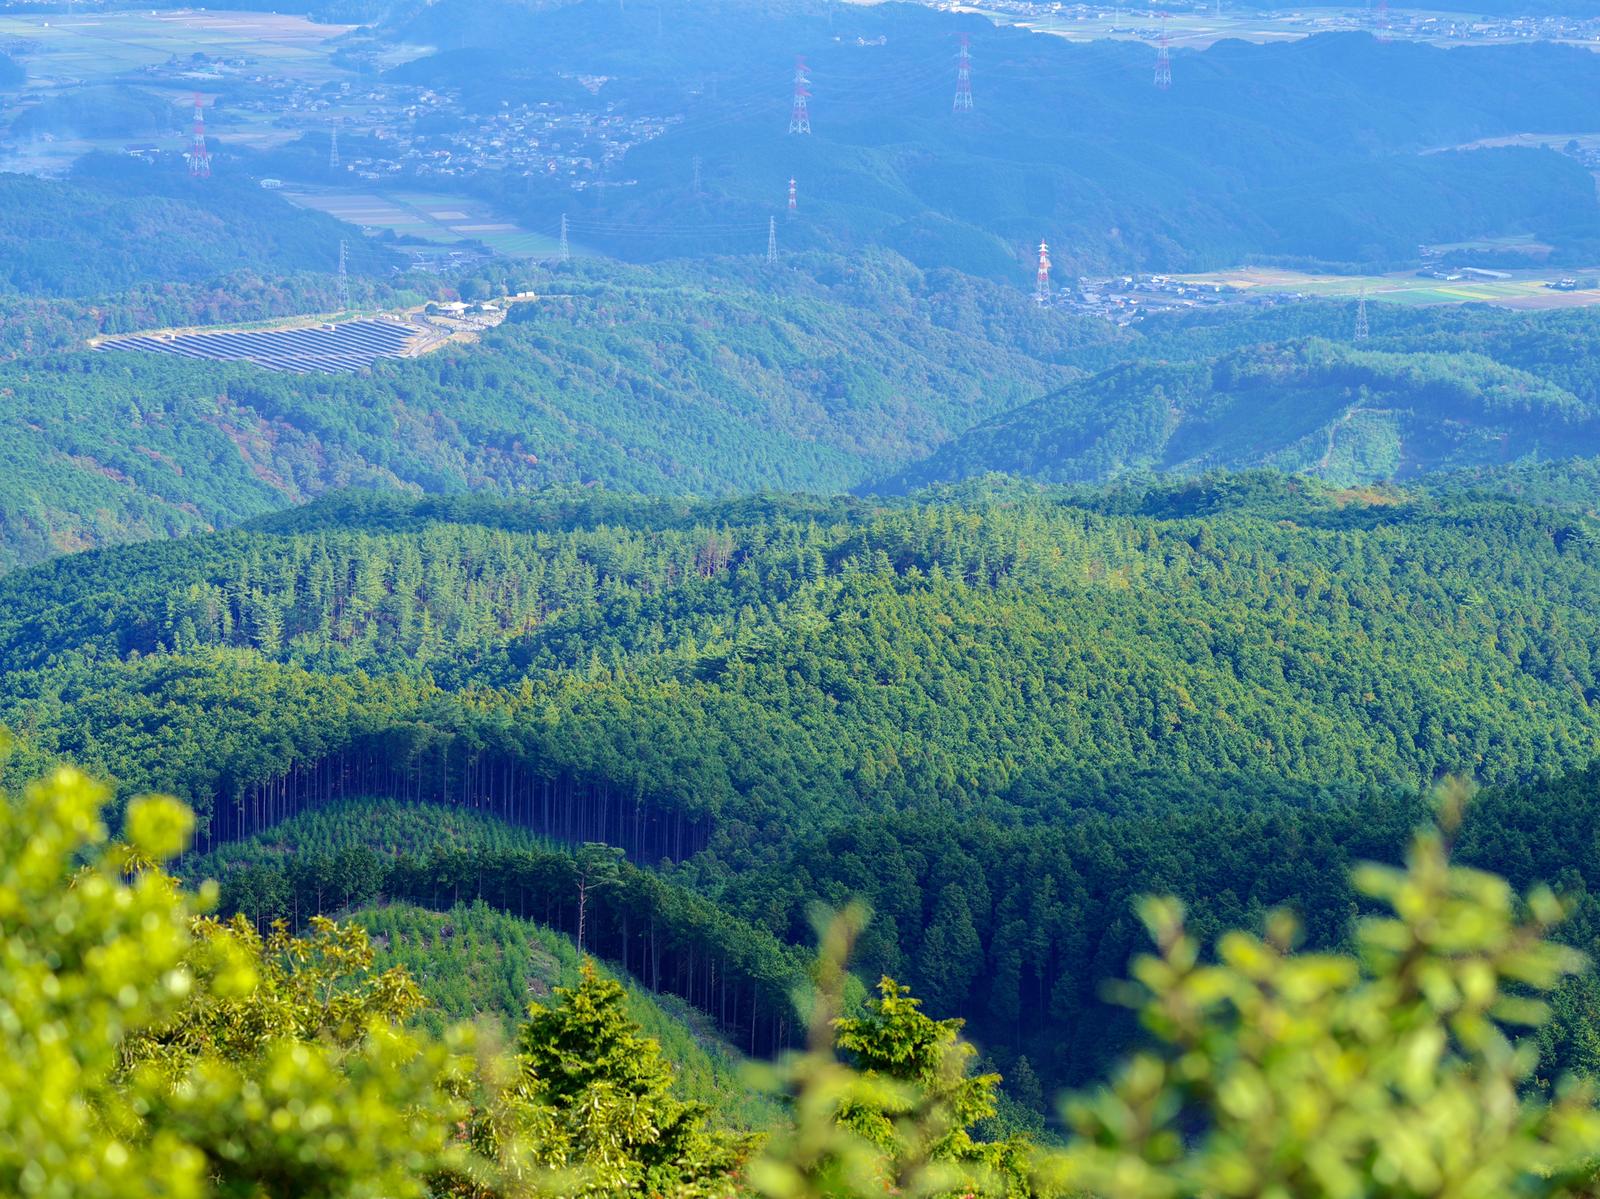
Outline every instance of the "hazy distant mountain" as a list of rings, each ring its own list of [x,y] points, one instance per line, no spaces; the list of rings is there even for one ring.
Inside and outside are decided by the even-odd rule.
[[[1600,214],[1590,173],[1575,159],[1539,149],[1427,155],[1421,152],[1514,132],[1587,128],[1600,86],[1600,59],[1576,47],[1547,44],[1449,49],[1342,33],[1264,47],[1226,40],[1202,52],[1176,50],[1170,91],[1152,86],[1153,49],[1128,40],[1083,45],[914,5],[778,7],[733,3],[620,5],[594,0],[547,11],[444,0],[389,33],[399,43],[442,46],[472,65],[454,84],[525,102],[560,98],[551,80],[600,80],[597,100],[622,114],[682,117],[661,136],[639,143],[613,171],[618,186],[574,192],[559,180],[509,177],[489,181],[502,205],[539,227],[552,227],[564,212],[594,246],[635,259],[751,250],[796,177],[801,210],[783,229],[785,247],[887,245],[923,264],[1015,277],[1041,238],[1050,240],[1062,275],[1131,266],[1161,269],[1235,262],[1250,254],[1350,263],[1409,260],[1418,243],[1530,230],[1562,247],[1600,246]],[[794,55],[809,61],[811,136],[787,135]],[[975,112],[952,114],[957,33],[971,35]],[[700,193],[690,187],[694,158],[702,161]]]

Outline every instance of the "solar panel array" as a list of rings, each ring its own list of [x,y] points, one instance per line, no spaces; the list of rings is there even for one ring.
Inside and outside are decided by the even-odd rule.
[[[141,335],[111,338],[99,344],[99,350],[153,352],[211,361],[246,361],[267,369],[299,373],[315,372],[354,373],[370,367],[380,359],[401,357],[409,341],[421,331],[414,326],[394,320],[358,320],[335,325],[254,332],[225,332],[186,334],[163,337]]]

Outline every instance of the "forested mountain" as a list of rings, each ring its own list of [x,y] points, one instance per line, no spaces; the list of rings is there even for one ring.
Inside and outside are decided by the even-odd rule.
[[[74,354],[0,366],[0,569],[70,550],[230,524],[345,485],[403,486],[434,493],[595,482],[637,491],[722,493],[763,487],[844,488],[926,452],[956,432],[1055,387],[1075,372],[1052,361],[1074,325],[1063,316],[1028,319],[1032,306],[1015,290],[941,273],[928,277],[893,256],[875,256],[855,268],[827,259],[771,270],[737,261],[643,271],[595,264],[538,278],[539,297],[478,343],[392,364],[360,377],[276,375],[243,366],[199,364],[157,356]]]
[[[1404,478],[1434,471],[1600,453],[1600,408],[1590,379],[1583,380],[1576,395],[1545,373],[1508,367],[1478,353],[1394,353],[1311,339],[1229,353],[1207,360],[1168,363],[1143,360],[1113,368],[980,425],[904,471],[890,487],[913,487],[998,471],[1055,482],[1095,482],[1137,471],[1195,473],[1210,469],[1272,466],[1345,484]]]
[[[1586,765],[1600,746],[1594,610],[1600,599],[1595,527],[1585,516],[1473,496],[1341,492],[1271,474],[1088,495],[1010,486],[886,503],[771,498],[706,504],[569,492],[521,502],[347,497],[276,517],[253,529],[61,559],[0,582],[1,719],[22,737],[15,774],[64,756],[116,774],[124,794],[150,787],[178,792],[210,818],[203,837],[227,840],[342,795],[463,804],[562,841],[611,841],[634,858],[595,946],[637,971],[651,920],[679,928],[657,981],[712,1012],[739,1043],[781,1043],[786,944],[806,940],[808,902],[864,891],[881,913],[863,949],[863,969],[901,971],[940,1012],[964,1012],[993,1052],[1056,1080],[1083,1076],[1123,1040],[1095,988],[1138,942],[1128,897],[1157,886],[1194,900],[1199,926],[1241,921],[1286,896],[1304,905],[1319,940],[1337,939],[1350,911],[1343,864],[1399,845],[1421,811],[1408,796],[1446,770],[1508,784]],[[509,850],[419,859],[383,890],[428,903],[465,887],[502,908],[574,895],[567,852]],[[310,892],[287,877],[266,891],[286,914]]]
[[[60,298],[100,297],[133,285],[208,282],[236,270],[332,272],[338,264],[340,239],[348,241],[350,270],[386,273],[396,260],[378,244],[328,216],[295,207],[246,179],[218,174],[198,189],[184,176],[118,156],[93,155],[81,161],[70,180],[51,180],[16,174],[0,174],[0,291]]]
[[[1547,44],[1449,49],[1342,33],[1264,47],[1226,40],[1202,52],[1177,51],[1171,91],[1151,87],[1152,48],[1138,41],[1081,44],[916,5],[620,5],[594,0],[549,11],[443,0],[389,30],[396,44],[440,46],[437,62],[406,65],[407,77],[434,78],[471,62],[469,97],[559,102],[572,77],[605,78],[603,98],[627,113],[683,114],[664,135],[633,148],[615,173],[630,186],[573,193],[558,181],[515,177],[484,180],[485,191],[536,228],[553,229],[564,212],[588,245],[644,260],[756,247],[792,176],[800,183],[801,211],[784,226],[785,244],[848,250],[867,245],[891,246],[916,262],[1005,277],[1025,265],[1042,237],[1054,245],[1056,267],[1069,275],[1115,269],[1173,270],[1235,264],[1250,254],[1349,264],[1411,261],[1419,243],[1534,230],[1564,257],[1592,256],[1600,222],[1592,178],[1580,162],[1551,151],[1511,149],[1423,153],[1514,133],[1586,128],[1600,67],[1585,50]],[[797,53],[809,62],[812,136],[786,137],[791,65]],[[972,35],[974,110],[952,117],[956,33]],[[540,66],[532,71],[519,47],[537,38]],[[701,193],[690,188],[692,158],[703,160]]]
[[[1600,1025],[1600,308],[1529,312],[1217,293],[1104,316],[1084,275],[1247,265],[1395,276],[1425,263],[1516,258],[1586,277],[1600,254],[1591,129],[1600,58],[1573,44],[1441,47],[1349,34],[1173,50],[1171,87],[1152,87],[1152,16],[1130,15],[1132,39],[1076,44],[942,5],[790,0],[289,0],[287,11],[362,25],[329,40],[301,22],[151,12],[126,23],[188,46],[144,70],[145,41],[109,48],[103,72],[73,58],[112,23],[81,11],[22,49],[45,83],[7,138],[145,137],[181,117],[164,90],[202,67],[239,119],[204,184],[130,154],[89,155],[63,180],[0,176],[0,1191],[75,1199],[613,1199],[1032,1199],[1394,1195],[1579,1199],[1600,1185],[1600,1103]],[[431,323],[430,352],[338,376],[94,349],[101,332],[380,310]],[[304,165],[358,220],[367,194],[487,243],[433,257],[290,204],[247,172],[295,181]],[[952,112],[956,56],[970,50],[973,109]],[[561,229],[559,257],[514,260],[507,249]],[[809,93],[811,132],[787,134],[791,84]],[[429,301],[508,297],[452,321]],[[1028,289],[1049,241],[1053,287]]]
[[[0,569],[69,551],[232,524],[346,486],[402,487],[435,494],[582,483],[653,494],[726,494],[759,489],[902,488],[996,469],[1056,480],[1096,480],[1134,469],[1195,470],[1273,464],[1351,483],[1585,452],[1600,393],[1600,319],[1586,311],[1519,315],[1480,307],[1420,310],[1373,306],[1371,340],[1348,345],[1354,310],[1348,303],[1236,306],[1151,318],[1133,329],[1034,305],[1019,290],[948,271],[922,271],[887,251],[858,259],[800,254],[772,269],[750,258],[636,267],[590,262],[517,274],[540,297],[479,341],[354,377],[274,375],[249,368],[131,355],[19,356],[0,370]],[[114,305],[30,307],[7,320],[0,346],[34,318],[63,341],[112,323],[189,310],[265,312],[336,298],[330,282],[255,280],[224,296],[202,285],[135,289]],[[369,298],[401,298],[393,288],[368,292]]]

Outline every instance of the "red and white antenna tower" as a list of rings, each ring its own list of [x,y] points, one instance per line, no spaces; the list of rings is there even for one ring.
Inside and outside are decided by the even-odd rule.
[[[788,185],[788,190],[787,210],[791,217],[797,212],[797,180],[792,176]]]
[[[1154,85],[1162,91],[1170,88],[1172,80],[1170,58],[1170,48],[1167,23],[1168,19],[1166,12],[1160,15],[1161,24],[1159,39],[1157,45],[1157,55],[1154,74]]]
[[[1375,19],[1375,35],[1380,42],[1388,42],[1391,36],[1390,25],[1390,16],[1388,0],[1379,0],[1376,10]]]
[[[954,96],[953,111],[958,113],[972,111],[973,107],[973,99],[971,87],[970,60],[970,35],[963,32],[960,36],[960,46],[958,57],[956,90]]]
[[[808,101],[810,96],[808,70],[803,56],[797,56],[794,75],[794,87],[791,118],[788,131],[791,134],[811,134],[808,106]]]
[[[197,91],[194,95],[194,115],[192,144],[188,157],[189,173],[191,178],[201,179],[210,178],[211,162],[205,134],[202,96]]]
[[[1043,306],[1049,302],[1050,294],[1050,277],[1051,263],[1047,242],[1042,240],[1039,244],[1035,299],[1037,304]]]

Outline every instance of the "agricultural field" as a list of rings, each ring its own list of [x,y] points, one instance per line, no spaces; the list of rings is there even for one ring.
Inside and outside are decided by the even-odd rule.
[[[80,15],[0,15],[0,42],[12,46],[29,73],[29,89],[43,89],[98,81],[166,62],[172,56],[199,53],[233,59],[245,58],[258,61],[264,73],[315,82],[341,77],[345,73],[331,63],[334,42],[354,26],[314,23],[300,16],[233,11],[211,12],[185,9],[173,11],[108,12]]]
[[[418,238],[442,244],[456,244],[467,241],[479,242],[498,254],[521,258],[546,258],[556,254],[558,238],[520,228],[480,202],[460,196],[399,191],[352,191],[296,187],[283,189],[281,194],[292,203],[320,211],[373,233],[391,231],[398,236]]]
[[[187,143],[191,94],[198,93],[210,100],[216,91],[255,76],[267,76],[312,88],[349,75],[332,61],[336,44],[353,26],[314,23],[302,17],[270,13],[167,10],[81,14],[0,14],[0,45],[28,71],[24,86],[3,99],[8,119],[36,104],[91,88],[127,84],[171,101],[174,111],[167,132],[137,137],[55,132],[43,137],[18,136],[5,155],[5,169],[57,175],[88,151],[120,149],[131,140],[147,142],[164,151],[180,152]],[[298,136],[299,130],[276,127],[268,118],[230,108],[224,120],[214,120],[212,132],[254,149],[270,148]],[[174,66],[199,53],[211,61]]]
[[[1216,2],[1209,12],[1188,11],[1166,15],[1167,38],[1174,48],[1204,49],[1223,39],[1236,39],[1259,44],[1297,40],[1321,33],[1373,29],[1374,19],[1370,6],[1322,7],[1268,12],[1241,10]],[[1134,40],[1154,42],[1162,28],[1152,9],[1136,6],[1095,9],[1064,5],[1049,13],[1023,12],[1002,0],[955,4],[952,10],[983,15],[1000,24],[1013,24],[1080,42],[1103,40]],[[1392,7],[1389,14],[1391,36],[1443,46],[1478,44],[1499,40],[1480,14]],[[1576,38],[1554,38],[1592,46]]]
[[[1300,295],[1319,298],[1351,299],[1365,292],[1371,300],[1418,305],[1485,303],[1516,309],[1549,309],[1600,305],[1600,289],[1589,287],[1574,291],[1557,291],[1548,285],[1568,275],[1590,283],[1599,272],[1592,270],[1566,272],[1536,271],[1507,271],[1506,278],[1446,280],[1427,278],[1408,272],[1379,275],[1320,275],[1290,270],[1252,267],[1172,277],[1180,283],[1222,284],[1247,292]]]

